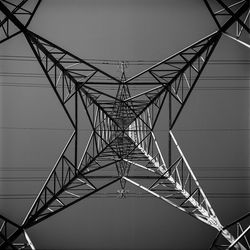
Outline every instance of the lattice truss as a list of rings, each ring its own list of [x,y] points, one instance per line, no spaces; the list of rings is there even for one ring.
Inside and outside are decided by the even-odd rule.
[[[228,244],[240,249],[250,249],[246,237],[236,238],[228,231],[228,227],[224,228],[218,219],[178,143],[173,131],[176,123],[190,95],[223,33],[249,47],[246,41],[240,38],[249,38],[249,29],[247,25],[249,18],[249,0],[240,1],[204,0],[218,27],[217,31],[200,40],[135,76],[127,80],[123,69],[121,78],[117,79],[28,29],[28,25],[41,1],[15,0],[1,0],[0,5],[1,15],[0,19],[1,35],[1,43],[22,32],[26,38],[34,54],[64,110],[72,126],[73,132],[21,226],[16,224],[1,216],[0,239],[0,249],[22,249],[28,247],[35,249],[25,230],[55,214],[84,199],[99,192],[115,183],[120,185],[120,197],[127,195],[126,184],[131,184],[146,192],[155,196],[182,211],[215,228]],[[165,159],[158,145],[154,129],[164,105],[168,108],[168,152]],[[85,148],[81,146],[79,128],[79,117],[83,111],[86,113],[92,132]],[[113,87],[107,91],[100,90],[100,86]],[[135,175],[135,168],[141,169],[140,175]],[[22,244],[17,243],[20,236],[24,237]],[[236,35],[232,33],[232,29],[236,24]],[[109,175],[105,174],[107,169],[111,170]]]
[[[235,241],[231,243],[225,240],[226,239],[222,236],[221,232],[219,232],[212,245],[210,249],[213,250],[219,250],[232,249],[239,241],[246,246],[247,249],[250,249],[249,237],[250,235],[250,213],[247,213],[247,214],[243,216],[239,219],[228,225],[224,227],[224,229],[228,229],[235,235],[236,239]]]

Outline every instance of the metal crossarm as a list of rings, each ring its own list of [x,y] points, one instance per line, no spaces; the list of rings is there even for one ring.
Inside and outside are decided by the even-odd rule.
[[[172,110],[172,116],[171,127],[172,129],[190,95],[201,74],[220,38],[221,34],[216,32],[191,45],[170,57],[160,62],[139,74],[127,80],[128,85],[132,85],[135,80],[137,85],[141,85],[153,83],[160,85],[152,90],[147,91],[135,96],[133,96],[128,100],[133,100],[140,97],[148,97],[150,100],[141,113],[163,92],[167,90],[171,95],[176,104],[175,103],[176,108]],[[152,91],[154,91],[158,90],[158,94],[154,96],[151,96]],[[154,128],[155,121],[152,121]],[[150,80],[145,81],[145,77]]]
[[[1,0],[0,3],[0,9],[2,10],[4,9],[8,11],[6,12],[1,11],[0,14],[0,43],[1,43],[17,35],[23,31],[19,29],[18,29],[11,19],[12,15],[18,19],[25,27],[28,27],[38,7],[41,2],[41,0]]]
[[[231,229],[229,230],[233,232],[236,237],[233,242],[229,243],[222,237],[222,231],[219,232],[212,245],[210,249],[213,250],[217,250],[215,249],[222,250],[227,250],[232,249],[240,243],[243,249],[250,249],[249,233],[250,231],[250,213],[247,213],[247,214],[243,216],[235,221],[224,227],[223,229]]]
[[[34,250],[35,248],[29,237],[27,233],[23,228],[12,221],[8,219],[1,215],[0,216],[0,249],[13,250],[24,249],[30,249]],[[14,241],[10,240],[10,239],[13,234],[15,234],[19,236]]]
[[[89,174],[93,175],[98,174],[105,168],[107,168],[115,164],[120,160],[119,155],[115,149],[116,141],[120,133],[112,134],[110,127],[114,126],[110,120],[98,109],[94,114],[94,119],[93,124],[94,130],[91,135],[88,144],[77,161],[74,154],[77,150],[74,140],[77,132],[75,129],[70,138],[48,178],[25,220],[24,225],[30,226],[41,221],[50,216],[91,195],[92,195],[119,180],[121,179],[118,175],[115,180],[113,179],[106,178],[101,181],[88,177]]]
[[[109,84],[118,84],[119,81],[106,73],[100,70],[76,56],[41,37],[29,31],[26,31],[25,35],[33,51],[58,98],[70,120],[73,126],[75,126],[72,116],[67,107],[73,97],[79,91],[86,96],[86,101],[88,106],[91,104],[95,105],[108,116],[109,114],[101,104],[97,102],[97,99],[107,100],[108,99],[114,100],[115,98],[110,95],[92,88],[92,87],[86,85],[87,81],[90,84],[95,84],[101,82],[99,77],[104,77],[108,80]]]
[[[222,234],[231,244],[235,239],[226,229],[222,230],[223,228],[220,222],[193,172],[172,131],[170,129],[169,133],[171,137],[171,143],[175,146],[171,148],[171,156],[173,162],[169,165],[166,164],[156,140],[156,138],[152,130],[150,138],[143,122],[140,120],[135,122],[131,125],[129,134],[134,143],[138,144],[138,148],[145,157],[143,162],[139,162],[138,160],[124,159],[134,166],[145,170],[159,177],[151,183],[151,178],[142,181],[138,176],[138,182],[131,180],[129,176],[122,177],[127,181],[168,203],[186,213],[213,227],[222,232]],[[144,119],[148,121],[150,126],[152,126],[152,122],[150,121],[150,117],[144,117]],[[154,145],[154,148],[149,141],[151,138]]]
[[[223,32],[229,37],[239,42],[249,48],[250,48],[250,31],[249,24],[250,8],[250,4],[248,0],[236,0],[232,1],[218,0],[204,0],[204,1],[210,12],[219,29]]]

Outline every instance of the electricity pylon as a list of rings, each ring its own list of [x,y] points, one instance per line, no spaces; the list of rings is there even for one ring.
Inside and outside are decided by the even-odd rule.
[[[248,12],[249,6],[248,1],[238,1],[236,10],[232,13],[232,5],[227,10],[222,1],[218,0],[229,13],[229,17],[222,25],[216,20],[217,15],[213,15],[220,29],[133,77],[126,80],[124,64],[121,64],[122,76],[118,79],[101,70],[75,55],[51,42],[28,29],[28,24],[41,1],[37,1],[32,10],[26,11],[25,6],[27,0],[15,5],[9,1],[1,0],[0,9],[5,16],[1,24],[5,31],[2,43],[22,31],[69,120],[73,131],[68,141],[21,226],[17,226],[14,232],[5,234],[0,245],[2,249],[16,249],[14,243],[19,236],[25,232],[25,239],[29,239],[25,230],[62,211],[70,206],[99,192],[115,183],[119,183],[121,188],[119,191],[122,197],[126,196],[126,184],[131,184],[158,198],[219,231],[221,236],[237,249],[246,249],[220,222],[189,164],[174,134],[175,125],[192,92],[222,35],[237,21]],[[160,114],[167,105],[167,116],[168,138],[167,142],[168,154],[164,157],[157,142],[154,130]],[[92,131],[85,149],[81,148],[79,132],[79,117],[84,111],[88,118]],[[28,21],[20,21],[20,15],[29,13]],[[133,170],[137,168],[143,170],[144,174],[135,175]],[[11,25],[16,27],[17,31],[12,32],[7,28]],[[113,86],[107,91],[102,90],[100,86]],[[110,176],[103,173],[106,169],[112,169]],[[240,23],[248,34],[249,30],[245,23]],[[205,1],[210,11],[212,11],[210,4]],[[28,240],[30,247],[34,248],[33,244]]]

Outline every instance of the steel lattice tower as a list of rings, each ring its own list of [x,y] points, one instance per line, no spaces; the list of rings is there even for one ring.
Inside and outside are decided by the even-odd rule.
[[[2,43],[20,33],[23,33],[66,114],[72,126],[73,132],[63,150],[21,226],[14,223],[2,216],[0,218],[0,245],[1,249],[20,249],[25,246],[35,249],[25,230],[115,183],[120,183],[120,196],[126,196],[126,183],[132,184],[219,231],[219,236],[224,238],[228,244],[221,246],[214,244],[219,249],[229,249],[233,246],[237,249],[246,249],[249,244],[243,236],[249,229],[242,230],[241,238],[233,236],[228,230],[228,226],[223,227],[207,198],[187,160],[174,134],[175,125],[193,90],[223,33],[250,48],[249,44],[239,38],[243,32],[250,33],[247,24],[249,17],[249,0],[234,1],[230,6],[225,1],[219,0],[213,1],[222,8],[218,11],[214,11],[209,0],[204,1],[218,26],[218,30],[131,78],[126,80],[124,64],[122,64],[122,75],[119,80],[75,55],[40,36],[27,28],[41,1],[34,1],[31,9],[27,7],[28,0],[17,1],[1,0],[0,7],[3,17],[0,24],[3,34]],[[168,154],[163,157],[154,133],[154,129],[165,102],[167,103],[168,113]],[[79,139],[79,114],[84,111],[87,115],[92,131],[85,149],[81,150]],[[145,175],[133,175],[132,168],[139,168],[144,170]],[[17,238],[24,233],[26,243],[18,245]],[[114,91],[102,91],[98,86],[112,86]],[[104,174],[103,169],[112,168],[112,174],[108,175]],[[236,35],[231,33],[231,27],[237,26]],[[220,16],[228,17],[221,21]],[[139,86],[136,90],[130,87]],[[247,244],[241,242],[242,238]],[[143,86],[143,92],[139,89]]]

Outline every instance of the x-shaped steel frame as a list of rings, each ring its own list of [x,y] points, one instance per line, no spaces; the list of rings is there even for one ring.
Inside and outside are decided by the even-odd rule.
[[[235,240],[228,230],[222,226],[190,166],[174,135],[174,127],[197,82],[222,35],[236,22],[241,23],[240,31],[245,30],[249,33],[249,27],[239,19],[247,12],[247,19],[249,14],[249,1],[240,1],[236,4],[239,8],[232,12],[232,6],[226,6],[223,1],[217,0],[229,14],[229,19],[221,25],[217,19],[218,13],[214,13],[208,1],[204,0],[220,29],[213,33],[131,78],[127,79],[123,70],[121,80],[114,77],[31,31],[27,27],[41,1],[37,1],[32,10],[27,11],[24,7],[27,0],[13,6],[12,1],[2,0],[0,4],[1,11],[5,16],[0,25],[4,31],[4,37],[1,42],[5,41],[19,33],[23,33],[66,114],[72,126],[72,134],[21,226],[16,226],[17,230],[10,234],[1,235],[3,248],[15,249],[12,243],[25,230],[55,214],[117,182],[120,183],[122,197],[126,192],[125,187],[128,182],[218,230],[225,239],[239,249],[245,249],[240,242],[234,244]],[[167,102],[168,114],[168,154],[165,160],[156,140],[154,129],[165,102]],[[79,119],[82,109],[86,112],[92,131],[85,149],[81,149],[79,141]],[[137,176],[132,173],[134,168],[142,169],[146,174]],[[25,23],[20,21],[18,17],[23,14],[29,16]],[[106,91],[100,90],[99,86],[112,87],[115,91]],[[112,175],[105,175],[103,170],[113,169]],[[10,32],[9,25],[15,26],[19,31]],[[142,92],[139,87],[147,88]]]

